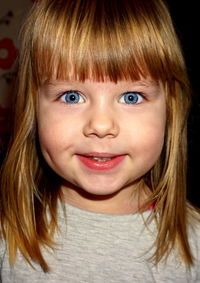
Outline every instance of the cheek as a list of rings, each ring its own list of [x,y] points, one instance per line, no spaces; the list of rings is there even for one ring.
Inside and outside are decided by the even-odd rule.
[[[61,150],[65,147],[69,146],[68,143],[70,142],[72,133],[68,130],[72,127],[68,127],[66,122],[64,122],[63,117],[54,117],[54,115],[45,115],[41,114],[38,119],[38,132],[40,145],[43,152],[46,151],[49,153],[55,153]]]
[[[163,147],[165,135],[165,120],[160,120],[152,122],[148,121],[146,126],[145,128],[146,130],[141,133],[141,150],[146,157],[147,161],[148,159],[153,163],[155,163],[159,157],[161,153]]]
[[[144,133],[142,138],[143,140],[142,144],[141,149],[148,159],[149,158],[154,160],[155,161],[157,160],[162,150],[164,142],[164,138],[165,134],[164,128],[153,128],[152,126],[152,130],[150,130],[145,133]]]
[[[157,160],[162,150],[165,136],[165,130],[166,118],[165,111],[161,112],[155,112],[148,113],[148,115],[142,115],[137,119],[133,120],[129,129],[129,140],[133,141],[132,145],[133,152],[139,156],[144,159],[154,162]]]

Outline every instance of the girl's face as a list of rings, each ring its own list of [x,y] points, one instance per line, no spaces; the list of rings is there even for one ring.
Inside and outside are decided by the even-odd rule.
[[[133,193],[138,184],[141,177],[150,170],[157,160],[162,150],[164,140],[166,116],[166,105],[164,91],[160,85],[149,79],[142,79],[138,81],[120,81],[116,83],[108,81],[104,82],[99,82],[87,80],[83,82],[77,81],[57,81],[53,80],[41,87],[39,94],[38,128],[41,147],[44,157],[51,168],[64,179],[62,189],[65,200],[86,209],[91,207],[95,200],[95,208],[99,199],[102,212],[114,209],[118,205],[126,204],[130,209],[136,206],[136,201],[133,197]]]

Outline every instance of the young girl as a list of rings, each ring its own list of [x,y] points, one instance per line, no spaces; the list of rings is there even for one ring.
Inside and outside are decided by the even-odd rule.
[[[22,33],[22,43],[20,51],[18,77],[14,99],[14,110],[13,129],[8,151],[1,174],[0,213],[1,220],[0,269],[1,282],[133,282],[200,282],[200,239],[199,214],[186,200],[186,125],[190,99],[188,82],[184,62],[176,35],[167,8],[161,0],[125,0],[121,1],[91,0],[40,0],[35,5],[24,25]]]

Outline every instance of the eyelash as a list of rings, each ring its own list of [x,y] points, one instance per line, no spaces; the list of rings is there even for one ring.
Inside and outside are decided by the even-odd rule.
[[[85,101],[85,99],[78,91],[72,90],[64,92],[60,97],[60,100],[68,104],[75,104],[84,103]],[[133,104],[131,105],[139,104],[143,101],[144,97],[140,92],[136,92],[132,91],[134,92],[126,92],[121,95],[119,101],[120,102],[124,104]],[[72,99],[70,102],[69,99]],[[128,100],[129,98],[129,102]],[[122,101],[123,100],[125,101]]]

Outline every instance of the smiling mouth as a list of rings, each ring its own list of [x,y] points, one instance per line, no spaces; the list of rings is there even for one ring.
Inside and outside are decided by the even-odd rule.
[[[86,167],[93,170],[110,170],[118,166],[124,159],[126,155],[114,155],[110,154],[94,153],[95,154],[91,153],[90,154],[78,155],[77,156],[80,162]]]
[[[103,158],[99,157],[93,156],[95,157],[89,157],[90,159],[95,160],[99,162],[103,162],[113,159],[114,157],[111,158],[107,157],[101,157]]]

